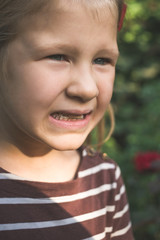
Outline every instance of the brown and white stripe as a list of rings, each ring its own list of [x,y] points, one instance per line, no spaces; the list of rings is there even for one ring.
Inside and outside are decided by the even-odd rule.
[[[55,239],[59,240],[63,239],[76,240],[107,240],[111,239],[116,240],[133,240],[128,206],[125,189],[119,167],[111,160],[106,160],[97,153],[93,156],[88,156],[87,154],[83,157],[77,174],[77,178],[72,181],[63,183],[50,183],[34,182],[19,177],[0,169],[0,239],[9,240],[28,240]]]

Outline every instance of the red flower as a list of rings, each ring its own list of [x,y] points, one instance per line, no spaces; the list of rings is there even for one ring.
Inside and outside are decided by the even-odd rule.
[[[135,166],[137,170],[142,172],[143,171],[147,171],[145,170],[152,171],[160,171],[160,154],[156,152],[147,152],[145,153],[138,153],[135,158]]]

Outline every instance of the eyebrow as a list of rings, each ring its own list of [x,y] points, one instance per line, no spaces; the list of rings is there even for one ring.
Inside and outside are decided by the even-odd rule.
[[[120,54],[117,48],[117,50],[115,49],[105,48],[101,50],[97,53],[99,54],[103,53],[101,54],[106,54],[111,56],[115,58],[118,58]]]
[[[71,52],[73,54],[78,54],[79,51],[73,46],[69,46],[68,44],[59,44],[53,43],[53,44],[37,45],[38,46],[33,45],[33,49],[35,52],[38,51],[36,52],[40,51],[41,53],[45,53],[52,50],[60,51],[65,50],[63,51]]]
[[[45,54],[50,51],[55,49],[57,51],[65,51],[70,53],[74,55],[78,55],[80,52],[77,48],[68,44],[54,43],[53,44],[39,45],[35,46],[34,44],[33,47],[34,52],[40,52],[40,54],[46,53]],[[116,59],[119,57],[119,53],[118,49],[108,48],[103,48],[99,50],[98,50],[96,54],[97,55],[105,54],[110,56]]]

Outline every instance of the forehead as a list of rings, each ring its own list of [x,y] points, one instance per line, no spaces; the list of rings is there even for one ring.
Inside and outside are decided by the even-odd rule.
[[[113,31],[115,37],[115,31],[117,34],[117,25],[118,11],[115,5],[110,6],[109,4],[105,3],[105,10],[102,6],[104,7],[104,5],[100,5],[97,9],[95,4],[87,4],[83,3],[88,1],[79,0],[75,1],[71,0],[58,0],[60,1],[56,4],[51,1],[49,5],[43,9],[43,11],[33,16],[26,22],[26,27],[23,26],[23,33],[32,32],[38,33],[39,32],[42,34],[49,32],[52,33],[58,33],[62,38],[65,33],[66,36],[69,28],[73,28],[76,29],[76,33],[82,38],[83,36],[81,32],[89,31],[93,32],[94,30],[97,35],[100,30],[102,34],[102,28],[104,31],[104,36],[107,29],[109,29],[111,33],[111,39]],[[68,35],[72,33],[69,30]],[[95,2],[94,0],[91,1]],[[109,34],[108,37],[109,39]]]
[[[98,20],[104,20],[108,13],[109,10],[115,18],[118,18],[118,8],[115,1],[114,0],[110,1],[112,0],[59,0],[55,6],[54,4],[55,9],[60,9],[64,11],[66,10],[67,11],[71,8],[77,8],[81,7],[86,11]],[[53,2],[51,2],[51,6],[53,6]]]
[[[91,17],[96,21],[99,22],[103,22],[107,20],[108,20],[108,15],[112,14],[113,20],[114,18],[117,23],[118,19],[118,8],[114,0],[63,0],[50,0],[46,2],[46,3],[41,9],[41,10],[28,18],[24,18],[24,22],[23,20],[21,24],[21,29],[23,28],[24,30],[25,25],[27,26],[31,26],[34,21],[38,18],[38,21],[42,23],[41,18],[43,21],[43,25],[44,23],[44,19],[47,24],[49,20],[50,21],[51,16],[55,16],[55,18],[57,14],[64,14],[70,12],[72,15],[72,12],[78,12],[77,10],[82,8],[87,15]]]

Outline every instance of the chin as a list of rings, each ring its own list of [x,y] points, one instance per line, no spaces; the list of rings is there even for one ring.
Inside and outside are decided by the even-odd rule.
[[[60,151],[64,151],[77,150],[83,143],[84,142],[77,143],[73,142],[75,143],[64,143],[53,145],[52,148],[57,150]]]
[[[57,141],[51,142],[50,143],[48,142],[49,147],[51,147],[51,148],[59,151],[63,151],[76,150],[84,143],[86,138],[82,137],[74,137],[70,138],[65,138],[57,139]]]

